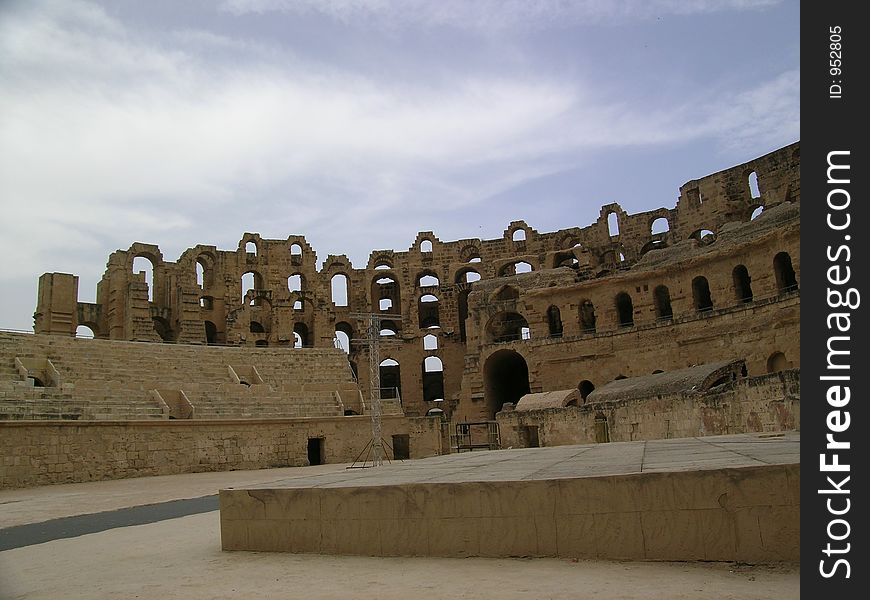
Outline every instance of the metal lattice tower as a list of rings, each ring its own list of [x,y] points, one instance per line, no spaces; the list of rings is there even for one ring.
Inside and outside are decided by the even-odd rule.
[[[401,319],[401,315],[381,313],[352,313],[348,316],[367,321],[367,334],[365,338],[356,339],[352,341],[368,348],[370,400],[369,408],[371,417],[372,437],[369,443],[372,466],[379,466],[383,464],[384,451],[383,447],[381,401],[380,370],[380,334],[382,321]]]

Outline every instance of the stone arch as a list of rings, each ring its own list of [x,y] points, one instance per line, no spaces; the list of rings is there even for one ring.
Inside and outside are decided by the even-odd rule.
[[[350,355],[351,349],[351,341],[354,337],[354,329],[348,322],[341,321],[335,324],[335,336],[338,341],[338,346]]]
[[[426,402],[439,401],[444,399],[444,373],[442,361],[436,356],[427,356],[422,363],[422,384],[423,400]]]
[[[331,299],[333,305],[337,307],[344,307],[349,305],[350,293],[350,279],[346,273],[335,273],[330,279]]]
[[[751,286],[751,279],[747,267],[741,264],[734,267],[732,274],[732,278],[735,295],[737,301],[743,303],[751,303],[753,300],[753,294]]]
[[[774,257],[773,264],[775,277],[778,292],[782,293],[797,290],[798,284],[790,255],[786,252],[780,252]]]
[[[510,311],[503,311],[492,316],[489,320],[485,328],[487,338],[490,343],[497,343],[527,339],[526,332],[529,332],[529,325],[527,321],[521,314]]]
[[[563,332],[563,327],[560,310],[556,305],[550,305],[547,310],[547,319],[548,323],[549,337],[556,338],[561,337]]]
[[[776,351],[770,355],[767,361],[767,372],[770,373],[780,372],[789,368],[789,364],[784,353],[779,351]]]
[[[299,322],[295,322],[293,329],[295,342],[293,346],[298,348],[307,347],[311,345],[310,340],[310,332],[308,327],[305,323]]]
[[[595,307],[591,300],[585,299],[580,301],[579,306],[579,317],[581,332],[586,333],[596,333],[596,322]]]
[[[619,327],[632,327],[634,324],[634,311],[632,298],[628,293],[623,291],[617,294],[615,298],[615,303],[617,315],[617,323]]]
[[[699,312],[707,312],[713,310],[713,303],[709,283],[706,277],[702,276],[697,276],[692,281],[693,302],[695,310]]]
[[[483,370],[485,389],[484,393],[489,418],[494,419],[496,413],[500,412],[505,403],[511,403],[516,404],[522,396],[530,393],[529,370],[525,358],[519,353],[513,350],[499,350],[490,355],[485,362]]]
[[[670,294],[668,287],[664,285],[659,285],[654,290],[653,294],[656,319],[659,320],[669,320],[673,318],[673,310],[672,310]]]
[[[381,398],[388,399],[401,398],[401,371],[399,362],[391,357],[387,357],[379,364],[380,386]]]
[[[424,329],[440,326],[439,304],[440,304],[438,297],[431,294],[426,294],[421,296],[418,302],[419,328]]]
[[[594,384],[590,381],[584,379],[578,383],[577,387],[580,393],[581,399],[585,402],[587,398],[595,388]]]

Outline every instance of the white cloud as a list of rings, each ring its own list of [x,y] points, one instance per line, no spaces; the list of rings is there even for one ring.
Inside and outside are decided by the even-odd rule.
[[[222,9],[233,14],[260,13],[278,11],[302,14],[317,13],[342,22],[367,25],[378,23],[388,26],[414,25],[427,27],[446,26],[472,30],[525,29],[639,19],[647,19],[668,15],[687,15],[736,10],[758,10],[777,4],[782,0],[577,0],[573,1],[557,0],[442,0],[435,2],[428,0],[224,0],[221,5]]]
[[[621,90],[572,80],[506,72],[482,74],[457,73],[448,80],[378,80],[339,68],[309,63],[268,44],[187,29],[163,35],[158,44],[84,2],[47,2],[0,18],[0,78],[13,84],[0,87],[0,201],[5,215],[0,227],[0,272],[6,277],[36,278],[41,271],[98,272],[110,251],[139,241],[159,244],[168,260],[175,260],[183,248],[204,242],[231,249],[244,230],[282,239],[290,232],[306,234],[323,259],[328,252],[346,252],[359,263],[359,253],[390,242],[358,235],[367,230],[389,233],[398,245],[411,242],[421,212],[465,208],[530,180],[566,169],[585,152],[714,136],[754,152],[759,142],[792,142],[797,116],[797,72],[789,72],[758,88],[719,94],[714,98],[686,97],[683,105],[614,102]],[[332,3],[335,11],[386,11],[387,3]],[[742,2],[697,2],[694,11],[743,7]],[[226,47],[237,54],[233,63],[217,62],[207,50]],[[601,2],[573,3],[591,13],[610,10]],[[445,15],[475,2],[417,5],[444,6]],[[527,3],[506,4],[517,19]],[[655,3],[677,12],[682,3]],[[557,6],[542,1],[540,11]],[[317,244],[327,238],[332,248]]]

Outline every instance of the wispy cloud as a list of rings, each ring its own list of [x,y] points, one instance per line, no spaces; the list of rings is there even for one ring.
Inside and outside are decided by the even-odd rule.
[[[475,0],[442,0],[435,2],[428,0],[224,0],[220,6],[223,10],[236,14],[280,11],[301,14],[319,14],[345,23],[369,26],[376,23],[392,27],[401,25],[444,26],[466,29],[533,29],[545,27],[600,23],[606,21],[642,20],[671,15],[688,15],[737,10],[758,10],[777,4],[782,0],[578,0],[574,1],[556,0]]]

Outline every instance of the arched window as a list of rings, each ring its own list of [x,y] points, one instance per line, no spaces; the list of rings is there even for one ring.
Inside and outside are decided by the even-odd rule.
[[[293,243],[290,247],[290,253],[291,257],[299,257],[301,258],[303,254],[303,250],[301,245],[297,243]]]
[[[614,212],[610,212],[607,218],[609,235],[612,237],[619,236],[619,221],[618,214]]]
[[[699,312],[705,312],[713,310],[713,304],[708,281],[705,276],[698,276],[693,279],[692,284],[694,307]]]
[[[519,262],[514,264],[516,274],[532,272],[533,270],[532,265],[526,262]]]
[[[514,231],[512,235],[512,241],[526,241],[526,233],[524,229],[519,228]]]
[[[758,183],[758,177],[756,171],[752,171],[748,177],[748,184],[750,192],[751,198],[755,199],[760,198],[761,195]]]
[[[341,273],[334,275],[331,279],[331,294],[332,302],[334,305],[339,307],[348,306],[348,278],[346,274]]]
[[[248,272],[244,273],[241,279],[241,297],[243,302],[249,291],[254,290],[259,290],[263,289],[263,283],[261,275],[253,270]],[[256,297],[250,300],[250,305],[259,305],[259,301]]]
[[[344,352],[349,353],[350,351],[350,338],[347,333],[338,329],[335,333],[335,338],[337,341],[337,347],[341,348]]]
[[[581,396],[582,400],[586,400],[588,396],[595,388],[594,384],[588,380],[583,380],[577,386]]]
[[[423,337],[423,344],[424,350],[438,350],[438,339],[436,335],[432,334],[428,334]]]
[[[551,338],[561,337],[563,332],[563,326],[561,318],[560,310],[556,305],[551,305],[547,310],[547,315],[549,334]]]
[[[255,242],[251,241],[250,241],[245,244],[245,249],[246,253],[251,254],[256,256],[257,254],[257,246]]]
[[[437,286],[440,284],[440,280],[435,275],[431,274],[426,274],[419,277],[418,282],[419,287],[428,287]]]
[[[154,266],[151,260],[144,256],[137,256],[133,258],[132,273],[144,273],[145,282],[148,288],[148,300],[153,303],[153,280]]]
[[[671,301],[668,287],[664,285],[658,285],[654,291],[654,303],[656,316],[657,320],[669,320],[673,318],[673,313],[671,305]]]
[[[777,351],[770,355],[767,362],[767,372],[772,373],[779,372],[788,369],[789,365],[784,353]]]
[[[589,300],[587,299],[580,302],[579,314],[581,331],[584,333],[594,333],[596,330],[596,318],[594,304]]]
[[[633,303],[630,295],[625,292],[620,292],[616,297],[615,302],[617,313],[617,319],[619,327],[631,327],[634,325],[633,314]]]
[[[304,323],[296,322],[293,329],[295,342],[294,347],[298,348],[310,346],[308,327]]]
[[[419,325],[421,329],[440,326],[439,311],[439,302],[437,297],[430,294],[426,294],[421,297],[418,303],[419,321]]]
[[[667,232],[669,231],[669,223],[666,217],[659,217],[652,222],[651,227],[651,234],[654,235]]]
[[[442,361],[438,357],[432,356],[424,358],[422,377],[423,398],[424,402],[440,401],[444,399],[444,377]]]
[[[401,391],[400,365],[396,360],[388,358],[382,361],[379,366],[380,376],[381,398],[386,399],[399,398]]]
[[[196,277],[197,284],[200,288],[204,288],[205,269],[203,265],[200,261],[197,261],[195,265]]]
[[[420,244],[420,253],[431,253],[433,250],[433,245],[431,241],[427,239],[423,239]]]
[[[296,273],[288,277],[288,288],[289,292],[299,292],[303,290],[303,279],[301,274]]]
[[[798,289],[798,285],[795,272],[793,268],[791,259],[789,254],[785,252],[780,252],[774,258],[773,262],[777,288],[780,293],[792,291]]]
[[[86,325],[78,325],[76,329],[75,337],[79,338],[92,339],[96,337],[94,332],[92,328]]]
[[[732,272],[732,279],[736,298],[738,302],[749,303],[753,302],[753,293],[751,287],[751,280],[746,266],[742,265],[737,265]]]

